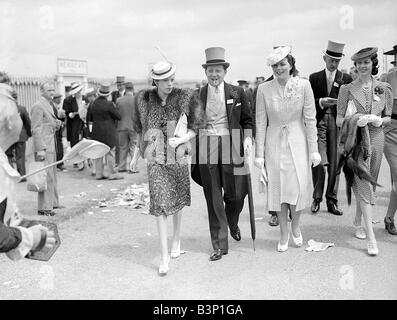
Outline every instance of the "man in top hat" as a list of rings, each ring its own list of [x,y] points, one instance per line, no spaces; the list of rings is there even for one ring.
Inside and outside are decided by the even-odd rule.
[[[15,153],[15,158],[17,170],[21,176],[26,175],[25,159],[26,145],[26,141],[32,136],[31,129],[31,121],[28,113],[25,107],[18,103],[18,95],[14,90],[11,95],[14,99],[17,106],[18,112],[21,118],[22,122],[22,128],[20,133],[18,142],[14,143],[9,149],[7,149],[6,153],[11,165],[11,161]]]
[[[119,140],[120,155],[118,168],[118,172],[124,172],[128,171],[131,173],[137,173],[136,164],[139,154],[137,146],[138,138],[137,134],[133,128],[133,121],[135,117],[134,108],[134,87],[132,82],[128,82],[125,85],[126,94],[119,98],[116,103],[116,108],[119,112],[121,116],[121,120],[117,124],[117,131]],[[127,162],[128,154],[130,154],[132,167],[127,169]]]
[[[310,210],[315,214],[319,211],[321,202],[323,198],[326,170],[327,166],[328,178],[327,188],[325,194],[328,212],[338,216],[344,214],[338,207],[338,200],[337,196],[339,181],[339,175],[337,171],[337,144],[338,130],[336,124],[336,105],[340,87],[344,84],[349,84],[352,80],[351,76],[338,70],[339,64],[344,55],[343,50],[345,44],[332,41],[328,41],[328,45],[327,49],[324,53],[323,59],[325,63],[325,69],[321,71],[311,74],[309,78],[313,91],[315,99],[318,136],[318,147],[321,158],[321,164],[312,169],[312,175],[314,188],[313,195],[313,202]]]
[[[95,160],[96,174],[96,180],[107,179],[112,180],[124,179],[118,175],[115,169],[115,158],[116,132],[116,121],[121,120],[121,116],[114,105],[113,102],[108,99],[111,94],[110,89],[110,84],[102,84],[98,90],[98,96],[93,103],[90,111],[87,115],[87,121],[92,123],[92,128],[91,139],[104,143],[110,147],[110,151],[105,156],[109,172],[108,178],[104,174],[103,159],[101,158]]]
[[[125,95],[126,91],[125,84],[125,77],[123,76],[117,76],[116,79],[117,90],[113,91],[111,94],[111,98],[113,103],[116,104],[118,98],[119,98]]]
[[[210,257],[210,261],[215,261],[221,259],[223,255],[228,253],[228,225],[232,237],[237,241],[242,240],[238,224],[239,216],[244,204],[244,199],[247,194],[247,171],[244,165],[244,152],[251,153],[252,141],[252,119],[248,99],[243,89],[229,84],[223,81],[230,63],[225,61],[225,49],[220,47],[212,47],[205,50],[206,58],[206,63],[202,65],[209,83],[200,89],[199,95],[205,109],[207,128],[200,133],[198,150],[196,147],[196,164],[192,168],[192,176],[195,181],[202,185],[207,204],[211,241],[214,250]]]

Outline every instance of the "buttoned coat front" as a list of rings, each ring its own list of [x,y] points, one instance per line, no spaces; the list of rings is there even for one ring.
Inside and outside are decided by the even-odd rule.
[[[286,188],[281,186],[282,180],[282,172],[280,167],[283,143],[287,145],[290,149],[299,187],[296,210],[303,210],[310,202],[312,185],[309,155],[314,152],[318,152],[317,142],[316,113],[314,97],[309,81],[295,77],[291,77],[283,92],[276,79],[259,85],[256,100],[256,157],[264,157],[268,176],[268,203],[270,211],[280,211],[282,195],[281,190]],[[284,177],[287,185],[289,177]]]

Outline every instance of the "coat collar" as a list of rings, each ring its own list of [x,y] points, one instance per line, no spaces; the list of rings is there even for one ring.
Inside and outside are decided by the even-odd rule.
[[[366,105],[367,99],[366,101],[366,96],[362,87],[361,83],[358,79],[352,82],[351,85],[351,89],[350,91],[355,100],[360,104],[362,108],[368,112],[371,111],[373,103],[374,92],[374,88],[378,86],[380,86],[380,82],[373,77],[372,78],[372,90],[370,94],[370,105],[368,106]]]
[[[54,110],[51,104],[48,100],[43,97],[40,97],[41,103],[43,105],[44,109],[48,111],[55,120],[56,118],[56,117],[54,113]]]

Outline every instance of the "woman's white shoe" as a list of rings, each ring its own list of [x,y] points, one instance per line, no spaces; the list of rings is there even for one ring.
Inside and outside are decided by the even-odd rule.
[[[301,247],[303,244],[303,239],[302,234],[299,230],[299,235],[298,237],[294,237],[293,233],[291,230],[291,234],[293,242],[297,247]]]
[[[159,269],[158,271],[160,276],[162,276],[166,275],[169,269],[170,256],[168,256],[168,258],[166,262],[163,261],[163,259],[160,263]]]
[[[359,239],[364,240],[362,239],[366,239],[366,232],[364,227],[360,226],[353,226],[355,227],[355,231],[354,236]]]
[[[369,241],[368,242],[367,246],[368,252],[368,254],[372,256],[376,256],[379,252],[376,241],[375,242]]]
[[[283,252],[287,251],[288,247],[289,239],[289,233],[288,236],[286,244],[284,244],[282,245],[279,241],[277,248],[278,252]]]

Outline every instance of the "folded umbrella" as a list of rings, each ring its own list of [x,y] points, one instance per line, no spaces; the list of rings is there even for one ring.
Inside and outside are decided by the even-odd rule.
[[[251,154],[249,154],[245,153],[245,165],[246,165],[248,169],[247,180],[248,200],[249,208],[250,221],[251,231],[251,235],[253,242],[253,248],[255,252],[255,244],[256,232],[255,219],[254,206],[252,190],[251,174],[252,170],[252,161]]]

